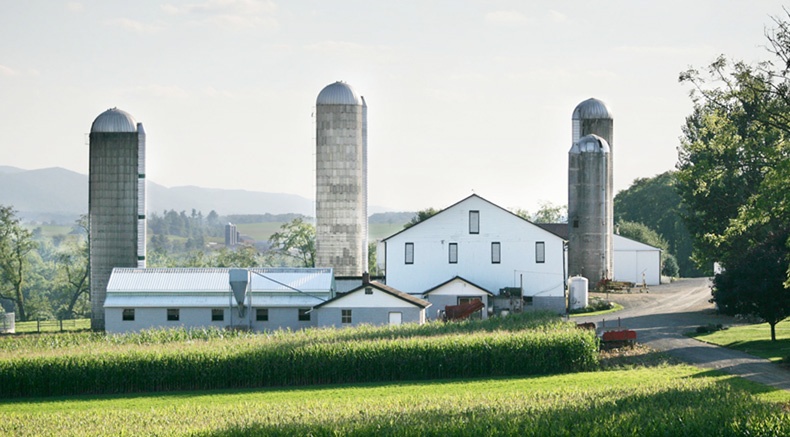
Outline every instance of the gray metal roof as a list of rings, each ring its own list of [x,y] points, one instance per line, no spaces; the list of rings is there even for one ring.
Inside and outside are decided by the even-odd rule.
[[[133,117],[127,112],[115,108],[111,108],[99,115],[94,121],[91,128],[91,133],[97,132],[98,133],[137,132],[137,123]]]
[[[317,98],[316,105],[363,105],[363,101],[353,89],[351,86],[344,82],[339,81],[325,87],[319,94]]]
[[[613,119],[611,112],[608,108],[605,103],[600,100],[594,98],[590,98],[578,104],[573,112],[572,118],[573,120],[594,119]]]
[[[610,150],[608,143],[602,137],[592,134],[583,137],[573,144],[569,152],[571,154],[594,153],[609,154]]]
[[[130,292],[230,292],[229,277],[229,268],[114,268],[107,287],[107,293]],[[295,292],[290,287],[303,291],[330,291],[333,286],[333,276],[332,269],[324,268],[250,268],[250,272],[257,273],[251,275],[251,291],[256,292]],[[267,279],[258,275],[265,275]]]

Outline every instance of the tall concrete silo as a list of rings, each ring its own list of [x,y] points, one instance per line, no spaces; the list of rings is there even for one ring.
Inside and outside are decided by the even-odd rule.
[[[343,82],[336,82],[327,86],[319,93],[316,103],[316,267],[332,267],[337,276],[360,276],[367,270],[368,250],[367,240],[368,228],[367,205],[367,106],[364,99],[355,92],[352,87]]]
[[[90,133],[89,194],[90,246],[91,326],[92,330],[105,330],[104,306],[106,289],[112,269],[116,267],[145,267],[146,224],[145,212],[145,133],[142,123],[137,123],[131,115],[115,107],[99,115],[93,122]]]
[[[611,112],[603,101],[594,98],[590,98],[577,105],[572,114],[572,144],[576,144],[580,139],[588,135],[596,135],[602,138],[608,145],[609,150],[606,164],[606,187],[605,212],[602,217],[602,221],[607,225],[606,266],[605,275],[597,278],[585,275],[593,288],[602,277],[611,278],[613,271],[613,254],[612,243],[613,223],[614,163],[613,140],[613,117]],[[570,212],[573,208],[569,194],[569,223],[571,227],[569,235],[573,235],[573,222]],[[574,249],[569,242],[569,265]],[[569,193],[571,189],[569,184]],[[581,249],[582,251],[590,249]]]
[[[605,278],[611,279],[613,272],[612,239],[613,228],[611,219],[607,217],[607,210],[611,202],[611,193],[608,189],[608,172],[610,149],[606,140],[599,136],[590,134],[582,137],[573,144],[569,152],[569,179],[568,210],[569,231],[568,274],[572,276],[580,275],[586,278],[593,286]]]

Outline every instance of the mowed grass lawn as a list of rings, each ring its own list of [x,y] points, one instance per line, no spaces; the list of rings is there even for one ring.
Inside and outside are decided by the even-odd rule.
[[[703,371],[686,365],[661,365],[652,367],[523,378],[376,384],[289,389],[188,392],[148,395],[61,398],[41,400],[0,401],[0,435],[52,435],[65,436],[98,435],[193,435],[216,436],[278,435],[518,435],[641,436],[664,435],[702,436],[717,435],[790,435],[790,419],[780,406],[788,402],[787,392],[779,392],[736,378]]]
[[[738,350],[776,362],[782,361],[785,357],[790,357],[790,319],[776,324],[776,341],[771,341],[770,332],[770,326],[766,323],[736,326],[723,330],[705,334],[692,333],[691,336],[699,340],[713,344]]]

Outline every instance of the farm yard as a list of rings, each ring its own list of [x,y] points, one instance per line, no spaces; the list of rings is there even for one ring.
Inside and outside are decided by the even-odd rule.
[[[461,323],[325,329],[261,334],[215,330],[192,331],[174,330],[122,335],[83,333],[32,334],[0,337],[0,434],[17,435],[567,435],[788,435],[790,420],[782,406],[787,405],[790,396],[744,380],[675,363],[646,348],[598,354],[595,335],[544,313]]]

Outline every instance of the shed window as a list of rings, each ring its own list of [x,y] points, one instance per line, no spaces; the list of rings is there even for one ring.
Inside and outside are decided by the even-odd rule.
[[[535,257],[536,263],[545,263],[545,242],[536,242],[535,247]]]
[[[269,315],[268,308],[259,308],[257,309],[256,310],[256,321],[268,321],[269,319]]]
[[[499,242],[492,242],[491,245],[491,261],[493,264],[497,264],[501,262],[501,243]]]
[[[122,320],[125,321],[134,321],[135,319],[135,310],[133,309],[123,309],[122,316]]]
[[[170,321],[179,321],[180,315],[180,310],[178,309],[167,309],[167,320]]]
[[[310,313],[309,314],[310,309],[308,308],[300,308],[298,311],[298,320],[301,321],[309,321],[311,320]]]
[[[454,264],[458,262],[458,244],[456,243],[449,243],[449,263]]]
[[[224,309],[212,309],[211,316],[211,320],[214,321],[223,321],[224,319]]]
[[[480,212],[476,210],[469,210],[469,234],[479,234],[480,230]]]
[[[348,324],[352,323],[352,310],[350,309],[345,309],[341,310],[341,322],[344,324]]]
[[[413,264],[414,262],[414,243],[405,243],[405,264]]]

